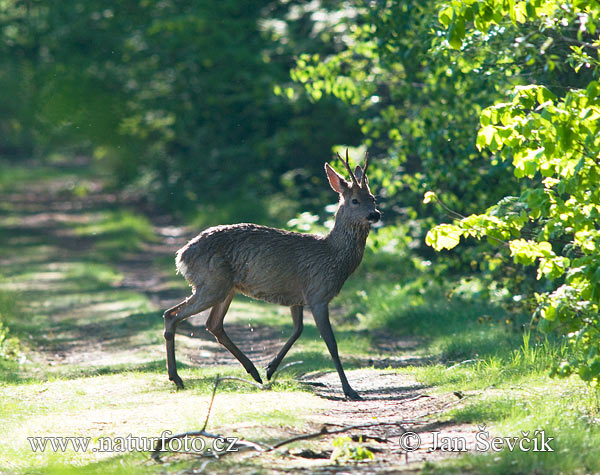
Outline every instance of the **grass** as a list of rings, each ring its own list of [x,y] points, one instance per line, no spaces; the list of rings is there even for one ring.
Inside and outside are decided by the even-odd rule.
[[[475,369],[466,370],[461,385],[451,382],[455,377],[440,374],[443,370],[430,368],[421,377],[441,390],[459,387],[470,396],[464,405],[447,413],[445,417],[451,420],[487,425],[486,429],[494,436],[522,437],[534,434],[540,430],[553,439],[550,445],[554,452],[540,452],[504,451],[482,455],[470,454],[459,459],[428,466],[428,471],[432,473],[462,473],[474,471],[478,473],[596,473],[600,465],[600,455],[595,449],[600,441],[600,429],[597,424],[598,408],[597,393],[579,381],[574,379],[560,381],[552,380],[547,376],[547,371],[532,371],[529,375],[521,368],[508,377],[502,377],[498,374],[501,370],[487,367],[482,371]],[[484,389],[474,389],[488,382],[495,382],[495,386]]]
[[[522,329],[527,325],[529,317],[523,314],[508,315],[501,307],[475,298],[456,295],[448,297],[448,289],[429,281],[427,274],[413,268],[412,274],[402,270],[396,274],[384,273],[381,268],[382,262],[391,267],[390,256],[384,257],[374,264],[367,262],[364,270],[359,270],[360,277],[350,282],[335,302],[344,301],[345,315],[356,315],[358,327],[368,331],[379,330],[405,337],[414,336],[422,342],[415,351],[422,355],[433,355],[449,363],[462,361],[468,359],[492,357],[519,347],[522,342]],[[404,269],[411,268],[409,264],[397,264]]]
[[[241,376],[240,372],[225,368],[216,368],[202,374],[185,392],[175,392],[162,374],[133,372],[40,382],[0,387],[0,396],[3,401],[0,414],[6,434],[11,434],[9,441],[4,441],[0,458],[0,468],[15,473],[46,472],[54,466],[92,466],[112,456],[106,453],[80,453],[70,450],[63,453],[46,452],[30,457],[21,457],[31,451],[27,436],[81,436],[94,438],[103,437],[127,437],[130,433],[137,437],[154,437],[167,430],[175,433],[201,427],[207,411],[214,377],[216,372]],[[303,427],[306,423],[301,417],[323,404],[316,397],[296,392],[284,386],[286,397],[282,399],[278,391],[260,392],[249,386],[223,383],[212,409],[210,429],[215,432],[227,430],[227,435],[258,438],[268,442],[274,436],[263,428]],[[121,456],[125,463],[145,461],[149,458],[146,452],[141,459],[138,453]],[[238,424],[244,420],[243,427]]]
[[[88,178],[92,177],[94,172],[80,167],[65,166],[60,168],[39,163],[28,163],[25,165],[15,161],[0,160],[0,192],[6,193],[14,191],[23,186],[32,183],[46,183],[55,179],[68,180],[70,177],[75,182],[81,182]],[[68,189],[75,190],[77,187],[74,182],[72,188],[69,184]]]
[[[146,217],[121,209],[107,210],[93,216],[89,222],[75,227],[75,232],[77,236],[92,238],[96,241],[95,250],[98,257],[110,260],[114,260],[128,253],[141,250],[144,244],[155,241],[156,237],[151,224]]]
[[[27,436],[81,436],[96,439],[100,436],[125,437],[130,434],[140,437],[156,436],[166,429],[174,433],[199,427],[203,422],[216,374],[246,377],[241,368],[228,366],[183,368],[180,372],[187,385],[186,392],[176,392],[165,376],[161,315],[144,297],[137,293],[113,288],[122,276],[107,264],[86,265],[76,262],[55,266],[53,278],[45,282],[48,289],[31,293],[23,289],[20,294],[6,290],[0,291],[0,310],[11,330],[32,347],[45,346],[60,351],[74,340],[85,341],[85,327],[92,324],[101,337],[108,357],[104,365],[81,363],[43,367],[34,360],[23,363],[1,360],[0,399],[0,416],[5,432],[12,436],[2,441],[0,449],[0,470],[12,473],[68,473],[75,470],[92,473],[119,473],[129,470],[151,472],[162,470],[159,466],[148,466],[148,453],[111,454],[73,451],[32,453]],[[304,392],[292,378],[283,376],[268,392],[261,392],[252,387],[236,382],[222,382],[212,413],[211,430],[268,441],[288,427],[302,428],[307,424],[304,416],[327,403]],[[25,323],[19,320],[16,302],[29,295],[28,304],[45,303],[37,308],[34,319]],[[260,308],[241,300],[239,312],[234,312],[241,322],[247,322]],[[21,275],[15,274],[5,284],[30,282],[36,274],[28,271]],[[283,320],[284,316],[272,313],[272,324]],[[57,309],[67,314],[56,320]],[[190,463],[176,462],[176,466],[189,467]],[[111,315],[106,315],[107,304],[112,309]],[[242,420],[244,427],[238,428]]]
[[[459,404],[441,415],[441,421],[476,425],[485,424],[491,438],[531,435],[540,430],[553,439],[551,446],[555,453],[542,452],[504,451],[487,453],[472,453],[438,462],[426,462],[421,468],[424,473],[600,473],[600,453],[596,449],[600,444],[600,396],[598,390],[574,376],[567,379],[558,379],[550,376],[551,369],[561,361],[568,360],[573,349],[548,335],[527,332],[528,315],[509,315],[501,308],[468,295],[447,297],[442,287],[428,282],[427,276],[408,264],[391,277],[380,272],[380,267],[390,257],[381,256],[376,263],[369,263],[360,271],[362,282],[370,282],[365,288],[346,286],[337,302],[347,315],[358,314],[356,325],[371,331],[378,329],[392,335],[412,335],[418,339],[419,347],[413,352],[433,357],[433,364],[394,370],[401,372],[410,372],[426,387],[439,394],[457,393],[463,396]],[[404,269],[413,269],[411,275]]]
[[[536,431],[544,431],[547,437],[555,438],[550,445],[555,453],[545,452],[502,451],[483,454],[471,453],[463,457],[424,466],[425,473],[596,473],[600,468],[600,454],[594,448],[600,444],[600,428],[597,423],[600,405],[597,390],[575,377],[560,380],[549,377],[549,371],[554,365],[568,356],[568,348],[559,342],[552,342],[546,339],[534,344],[526,332],[521,347],[511,350],[509,346],[498,350],[495,355],[455,365],[439,364],[418,368],[411,368],[418,380],[440,392],[458,392],[464,395],[464,401],[457,407],[445,413],[442,419],[485,426],[492,437],[533,437]]]

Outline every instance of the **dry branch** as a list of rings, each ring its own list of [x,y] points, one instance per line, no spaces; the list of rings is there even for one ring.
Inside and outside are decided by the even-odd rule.
[[[427,421],[419,420],[400,420],[392,422],[375,422],[342,426],[336,429],[328,429],[326,425],[338,425],[332,424],[323,425],[320,431],[299,435],[286,439],[280,441],[273,445],[269,445],[254,441],[239,439],[235,441],[234,446],[237,452],[241,450],[253,450],[258,453],[269,452],[298,441],[314,439],[325,436],[339,434],[351,431],[357,429],[392,426],[399,427],[403,432],[407,432],[403,425],[414,425],[427,423]],[[221,381],[230,380],[243,382],[249,384],[262,390],[270,389],[272,382],[266,385],[261,385],[256,382],[237,377],[216,375],[211,397],[204,424],[201,430],[197,431],[191,431],[173,435],[167,438],[159,438],[157,443],[151,455],[155,461],[160,461],[160,453],[166,451],[165,447],[171,440],[189,437],[204,437],[214,439],[225,439],[223,435],[208,433],[206,429],[212,409],[218,386]],[[221,454],[226,454],[231,452],[229,450],[221,453],[209,452],[194,452],[193,455],[217,457]],[[288,363],[284,368],[293,364],[298,364],[298,362]]]
[[[323,426],[319,432],[310,433],[297,436],[281,441],[271,447],[269,451],[274,450],[288,444],[301,440],[307,440],[329,435],[344,433],[356,429],[390,426],[396,426],[400,428],[405,432],[406,432],[402,424],[421,424],[426,423],[422,421],[400,420],[402,421],[388,422],[379,422],[359,424],[347,426],[342,426],[340,429],[328,430],[326,426]]]

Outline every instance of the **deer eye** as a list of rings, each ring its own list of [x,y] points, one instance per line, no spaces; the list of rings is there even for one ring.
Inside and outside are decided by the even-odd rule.
[[[359,201],[355,198],[351,200],[351,203],[354,204],[359,204]]]

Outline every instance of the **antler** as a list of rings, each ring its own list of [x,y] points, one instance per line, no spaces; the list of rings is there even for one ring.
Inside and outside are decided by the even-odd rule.
[[[361,187],[360,186],[354,174],[351,169],[350,165],[349,164],[348,149],[346,149],[346,160],[345,160],[341,157],[339,153],[335,152],[337,153],[337,157],[343,162],[352,180],[353,184],[357,186],[357,187]]]
[[[366,174],[369,163],[369,155],[367,151],[365,153],[365,164],[363,170],[361,182],[361,187],[364,187],[366,180]]]

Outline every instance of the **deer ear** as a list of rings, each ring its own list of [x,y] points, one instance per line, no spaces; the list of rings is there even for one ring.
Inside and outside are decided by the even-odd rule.
[[[362,182],[361,181],[363,177],[363,170],[360,166],[356,166],[354,174],[358,182]],[[368,187],[368,178],[366,175],[364,178],[366,186]]]
[[[357,165],[355,169],[354,174],[358,182],[360,182],[362,178],[363,172],[362,168],[361,167]]]
[[[349,188],[349,186],[345,179],[340,176],[328,163],[325,163],[325,169],[327,176],[329,182],[332,189],[338,193],[342,193]]]

